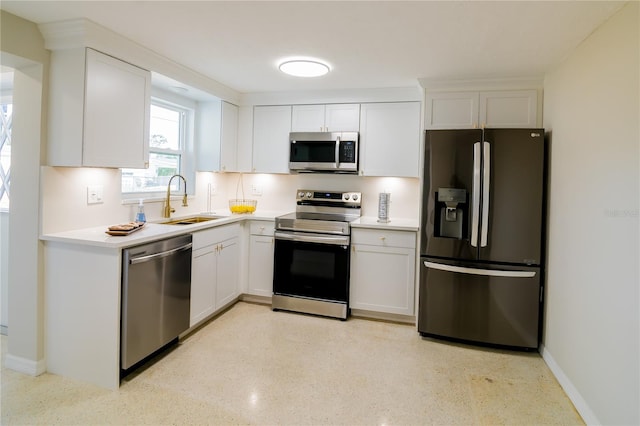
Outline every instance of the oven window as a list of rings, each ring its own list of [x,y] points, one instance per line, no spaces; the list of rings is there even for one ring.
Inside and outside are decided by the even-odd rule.
[[[275,240],[274,268],[274,293],[295,296],[307,297],[326,300],[347,302],[349,277],[349,247],[345,246],[279,240]]]
[[[309,250],[293,250],[293,258],[290,266],[292,275],[299,277],[305,277],[308,279],[320,279],[329,280],[333,279],[335,268],[335,260],[336,254]]]

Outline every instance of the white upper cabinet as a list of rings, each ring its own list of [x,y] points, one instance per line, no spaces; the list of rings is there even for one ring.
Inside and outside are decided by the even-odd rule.
[[[352,131],[359,131],[360,108],[360,104],[328,104],[326,105],[293,105],[292,110],[292,121],[291,132],[311,132]]]
[[[478,123],[479,99],[478,92],[453,92],[451,93],[428,93],[426,97],[426,128],[431,129],[451,129],[474,128],[478,127]]]
[[[223,101],[202,102],[198,105],[197,120],[198,138],[197,147],[197,170],[202,171],[226,171],[233,172],[238,171],[237,162],[238,106]]]
[[[395,103],[369,103],[361,105],[360,154],[361,168],[361,175],[374,176],[419,177],[421,132],[420,125],[421,107],[420,102],[399,102]]]
[[[149,117],[151,78],[150,72],[88,48],[54,50],[51,55],[48,134],[48,164],[54,166],[79,166],[125,168],[148,168]]]
[[[291,116],[292,108],[289,104],[285,106],[257,106],[254,108],[253,125],[253,152],[252,171],[259,173],[289,173],[289,134],[291,130]]]
[[[502,90],[498,91],[483,91],[438,92],[426,93],[426,113],[425,128],[430,129],[456,129],[489,127],[494,128],[519,128],[538,127],[537,112],[537,90]]]
[[[533,128],[538,127],[537,120],[537,90],[523,90],[521,91],[502,91],[480,92],[479,97],[479,119],[481,124],[488,128]]]

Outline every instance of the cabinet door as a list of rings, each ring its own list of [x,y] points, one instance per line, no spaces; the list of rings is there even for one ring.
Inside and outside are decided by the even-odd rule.
[[[249,277],[248,290],[249,294],[261,296],[271,297],[273,292],[273,269],[274,247],[274,240],[273,236],[267,236],[251,235],[250,239],[249,268]]]
[[[190,328],[214,312],[215,308],[216,286],[215,280],[216,274],[216,252],[214,246],[210,246],[193,252],[190,312]]]
[[[223,101],[199,102],[196,117],[196,167],[198,171],[227,171],[232,172],[237,170],[237,145],[238,123],[238,107],[232,104]]]
[[[230,172],[237,171],[237,146],[238,124],[238,106],[226,102],[222,102],[221,132],[220,161],[220,171],[228,171]]]
[[[360,104],[329,104],[325,106],[325,125],[326,131],[359,131],[360,127]]]
[[[498,128],[533,128],[537,127],[537,90],[524,90],[522,91],[502,91],[480,92],[479,122],[485,127]]]
[[[217,262],[216,302],[216,309],[220,309],[238,296],[239,250],[238,238],[233,238],[220,243],[219,248]]]
[[[148,167],[149,114],[150,108],[150,72],[92,50],[87,48],[83,144],[83,166],[142,168]]]
[[[374,103],[361,105],[360,148],[362,174],[368,176],[419,177],[420,154],[420,102],[401,102],[399,103]]]
[[[426,112],[425,129],[462,129],[475,128],[479,127],[478,119],[479,109],[479,93],[475,91],[471,92],[456,92],[434,93],[427,93],[425,106]]]
[[[361,309],[370,311],[406,315],[414,315],[415,281],[415,250],[407,248],[372,246],[374,245],[353,245],[351,261],[350,307],[354,309]]]
[[[238,122],[237,145],[237,172],[252,172],[253,119],[253,106],[240,106],[238,109]]]
[[[260,173],[289,173],[288,162],[289,164],[289,135],[291,127],[291,106],[256,106],[254,110],[253,147],[253,166],[252,171]]]
[[[199,171],[219,171],[221,162],[221,153],[222,101],[212,101],[210,102],[200,102],[196,111],[196,135],[195,133],[196,169]]]
[[[319,132],[326,131],[325,124],[325,105],[292,105],[292,115],[291,132]]]

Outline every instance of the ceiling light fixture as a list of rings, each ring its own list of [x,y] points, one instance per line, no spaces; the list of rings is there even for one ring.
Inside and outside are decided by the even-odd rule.
[[[317,60],[303,59],[295,59],[293,60],[287,60],[279,64],[279,69],[286,74],[298,77],[316,77],[324,75],[330,71],[330,66]]]

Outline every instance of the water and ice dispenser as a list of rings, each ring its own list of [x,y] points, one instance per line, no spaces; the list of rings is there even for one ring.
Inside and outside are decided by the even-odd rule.
[[[436,215],[435,226],[435,236],[461,239],[466,238],[466,234],[468,215],[468,205],[467,192],[465,189],[453,188],[439,188],[436,193],[437,207],[435,210]]]

